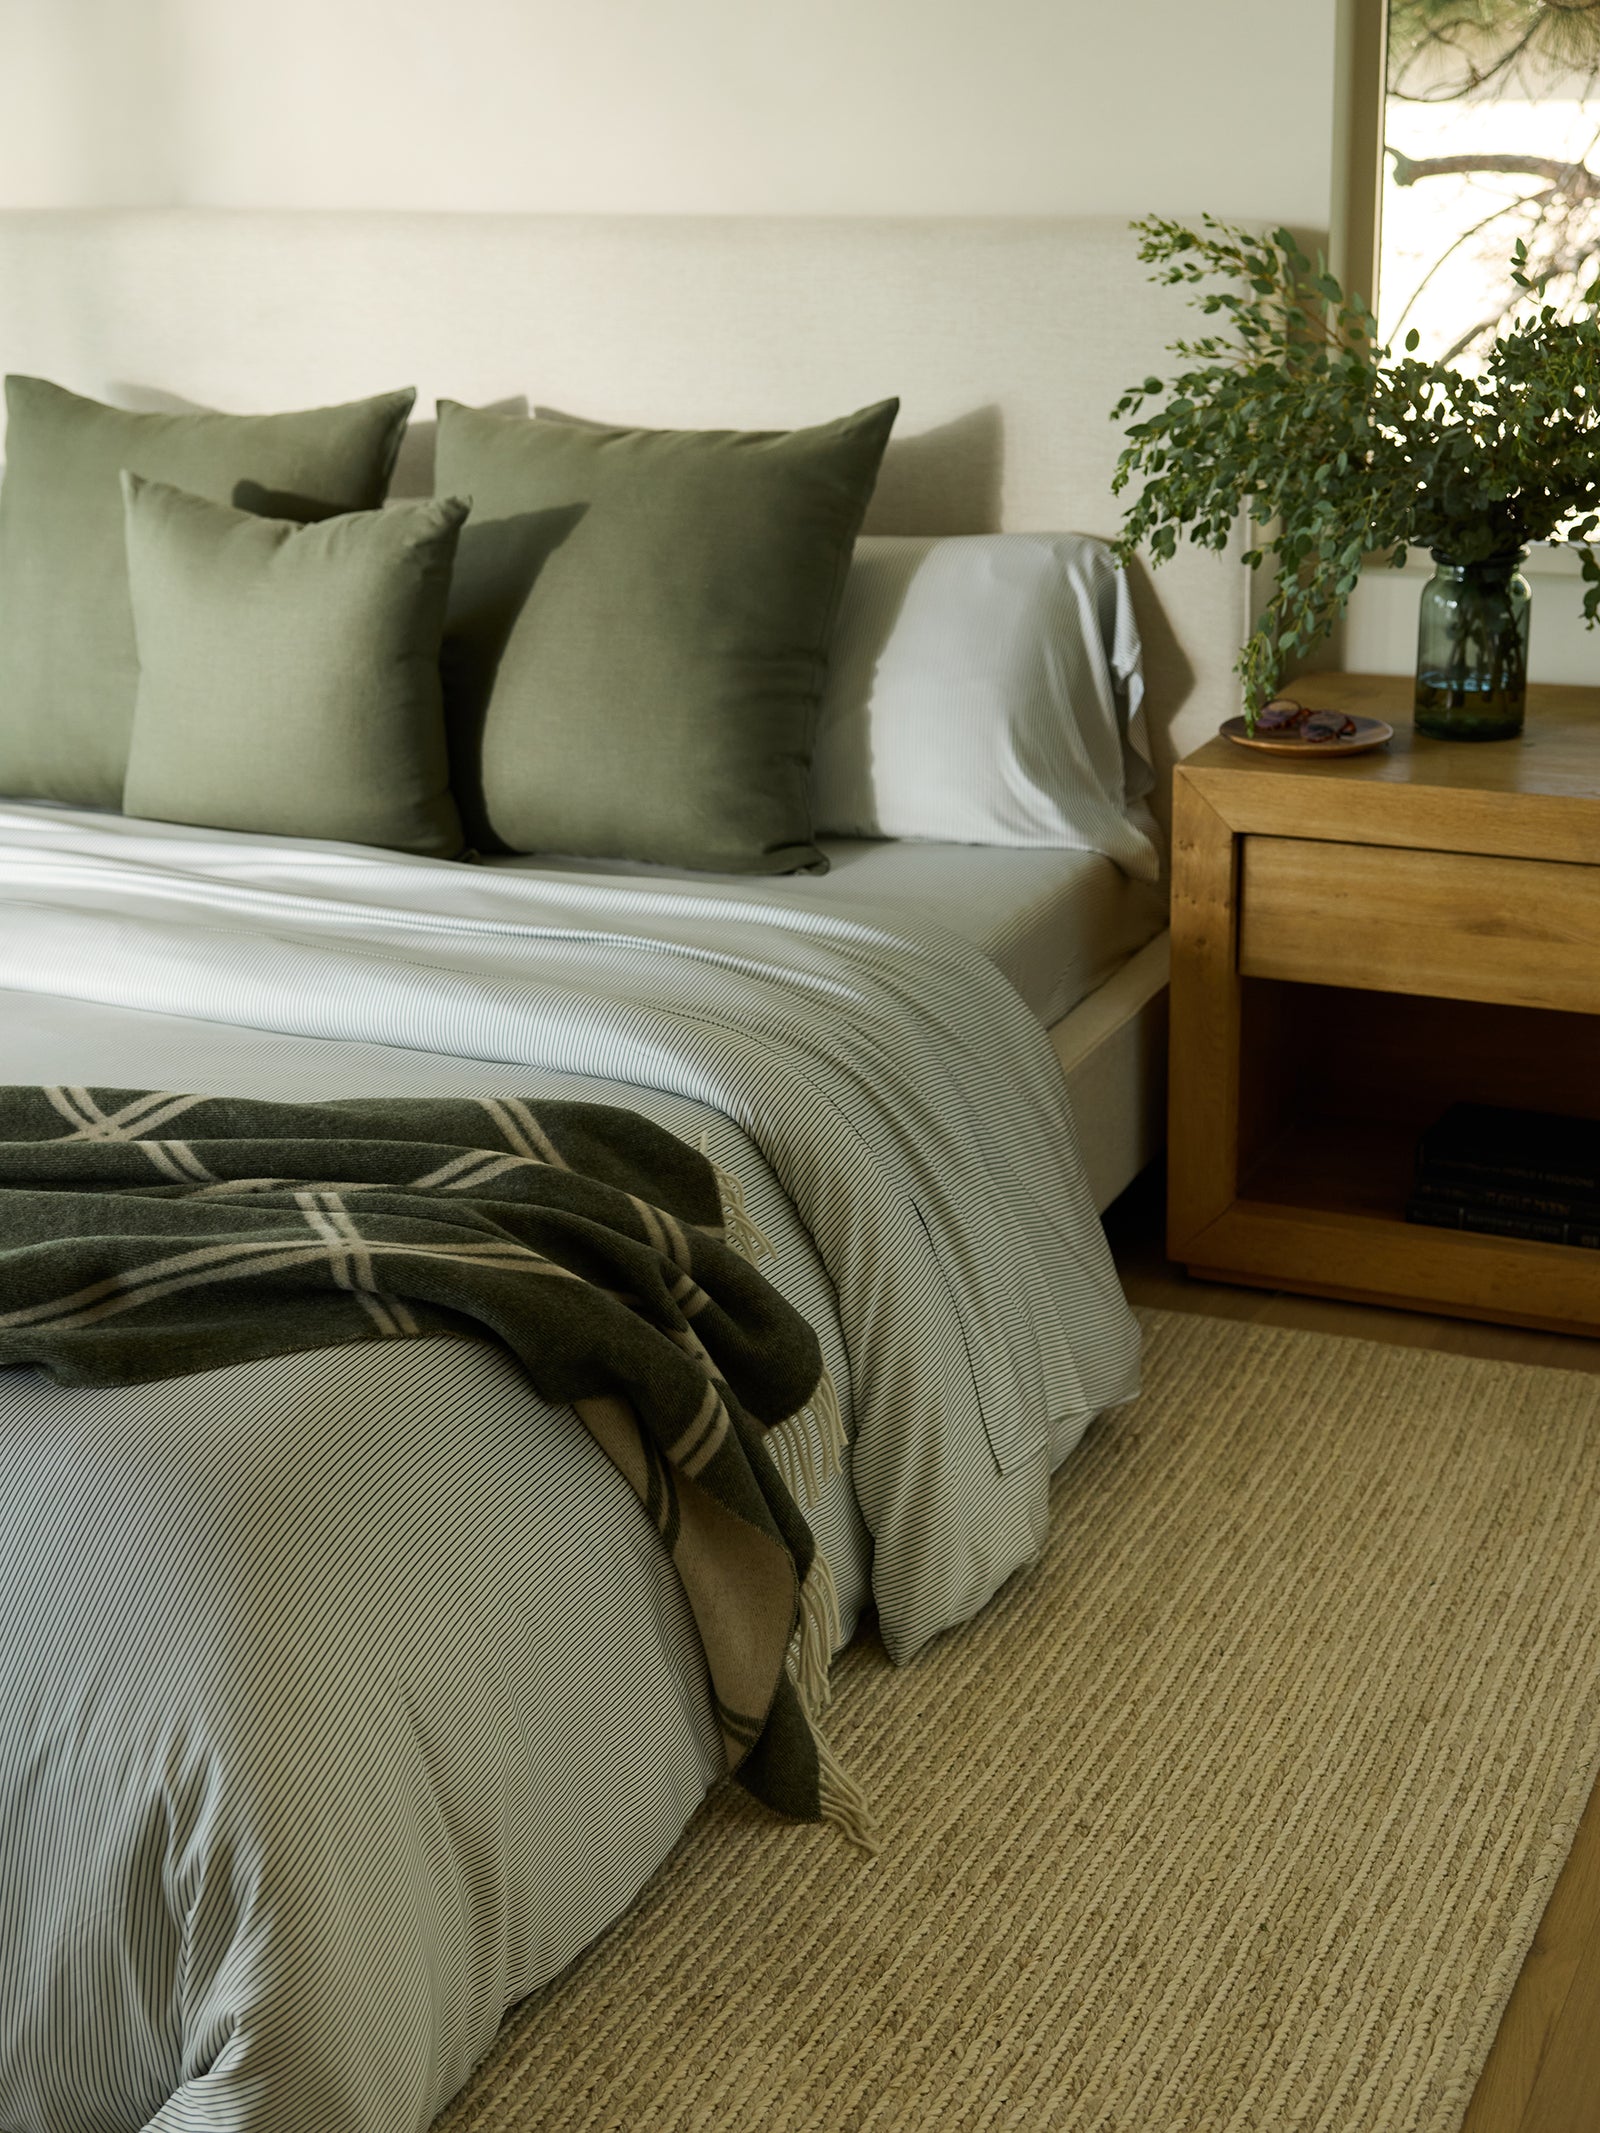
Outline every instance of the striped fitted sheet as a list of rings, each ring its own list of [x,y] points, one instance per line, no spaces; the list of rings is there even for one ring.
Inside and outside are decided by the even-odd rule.
[[[61,1390],[23,1372],[0,1383],[8,1450],[0,1566],[0,2127],[214,2129],[422,2127],[467,2076],[508,2003],[553,1974],[625,1904],[669,1846],[719,1766],[703,1668],[680,1591],[637,1505],[570,1415],[541,1403],[497,1352],[448,1344],[321,1353],[137,1388]],[[899,1659],[974,1610],[1041,1540],[1047,1472],[1099,1409],[1134,1391],[1137,1345],[1075,1157],[1060,1079],[1039,1025],[985,955],[950,934],[907,935],[845,910],[760,910],[714,891],[668,897],[634,882],[578,882],[24,808],[0,808],[0,1078],[166,1084],[283,1096],[497,1092],[621,1101],[709,1146],[776,1247],[769,1272],[817,1326],[853,1435],[849,1481],[829,1486],[812,1515],[852,1621],[869,1571],[887,1643]]]

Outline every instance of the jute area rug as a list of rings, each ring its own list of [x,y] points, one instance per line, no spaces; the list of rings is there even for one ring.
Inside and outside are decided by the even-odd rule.
[[[490,2060],[440,2123],[457,2133],[876,2133],[876,2129],[1138,2129],[1138,2133],[1455,2133],[1600,1762],[1600,1380],[1181,1315],[1150,1313],[1144,1397],[1099,1424],[1056,1483],[1049,1551],[977,1620],[898,1672],[869,1641],[839,1663],[831,1736],[872,1798],[886,1841],[870,1863],[831,1832],[780,1825],[725,1786],[629,1915],[569,1972],[510,2016]]]

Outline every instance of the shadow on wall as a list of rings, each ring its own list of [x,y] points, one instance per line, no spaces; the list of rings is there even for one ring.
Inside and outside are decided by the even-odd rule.
[[[104,396],[108,404],[126,411],[141,413],[182,414],[210,412],[199,403],[161,388],[152,387],[136,382],[112,380],[104,387]]]
[[[891,437],[863,530],[869,534],[930,536],[999,531],[1003,488],[1004,432],[1000,409],[990,404],[918,435]]]
[[[1158,778],[1153,803],[1165,829],[1170,829],[1170,769],[1175,758],[1190,751],[1194,740],[1175,747],[1170,732],[1197,682],[1194,668],[1177,640],[1142,556],[1136,556],[1129,567],[1129,581],[1142,648],[1145,689],[1145,719]]]

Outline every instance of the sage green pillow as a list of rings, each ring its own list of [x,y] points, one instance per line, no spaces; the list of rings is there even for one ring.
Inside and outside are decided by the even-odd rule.
[[[40,379],[7,378],[6,471],[0,490],[0,794],[114,808],[120,806],[137,675],[125,566],[119,472],[124,468],[254,512],[305,522],[376,506],[383,500],[415,392],[406,390],[343,406],[271,415],[134,413],[107,407]]]
[[[469,503],[457,498],[424,500],[304,525],[260,516],[124,472],[127,567],[140,670],[123,802],[128,815],[221,828],[364,843],[447,858],[460,852],[464,837],[450,790],[439,673],[439,654],[452,562]]]
[[[788,432],[654,431],[504,415],[439,403],[437,488],[473,495],[473,519],[462,535],[447,627],[444,673],[456,792],[474,839],[490,848],[629,858],[713,871],[773,873],[826,864],[811,838],[810,761],[838,598],[898,405],[893,399],[826,426]]]

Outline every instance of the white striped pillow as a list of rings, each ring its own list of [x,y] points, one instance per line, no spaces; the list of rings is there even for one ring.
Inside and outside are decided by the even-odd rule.
[[[1137,879],[1154,880],[1160,872],[1155,827],[1144,800],[1153,782],[1142,730],[1140,647],[1126,580],[1104,543],[1072,534],[1012,533],[939,538],[862,537],[857,543],[837,622],[813,765],[812,800],[817,834],[899,837],[1002,846],[1055,846],[1101,852]]]

